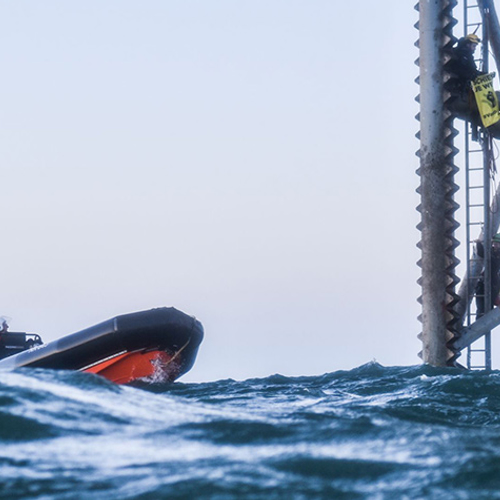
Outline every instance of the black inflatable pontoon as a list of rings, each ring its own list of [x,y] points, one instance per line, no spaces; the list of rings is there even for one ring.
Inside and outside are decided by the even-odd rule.
[[[117,383],[127,383],[140,379],[150,379],[172,381],[189,371],[194,364],[199,346],[203,338],[203,326],[196,319],[174,308],[159,308],[119,316],[94,326],[43,345],[38,335],[12,332],[6,332],[0,335],[0,356],[8,356],[0,360],[0,369],[12,369],[22,367],[77,370],[99,374]],[[14,335],[21,335],[15,343],[12,339]]]

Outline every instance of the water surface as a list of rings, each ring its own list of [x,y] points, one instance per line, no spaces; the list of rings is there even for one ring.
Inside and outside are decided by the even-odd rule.
[[[424,367],[385,367],[371,363],[349,371],[341,371],[314,377],[285,377],[280,375],[243,381],[226,380],[197,384],[144,384],[135,387],[117,386],[99,377],[82,373],[31,369],[0,373],[0,499],[268,499],[416,499],[420,498],[459,499],[500,499],[500,372],[486,373]]]

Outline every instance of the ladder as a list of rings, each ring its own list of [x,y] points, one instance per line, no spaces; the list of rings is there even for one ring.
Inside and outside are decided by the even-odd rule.
[[[489,282],[491,278],[489,268],[490,240],[489,236],[490,232],[490,171],[491,139],[487,132],[477,132],[474,125],[466,121],[464,138],[465,170],[465,184],[466,222],[465,226],[466,240],[467,285],[469,289],[468,295],[474,293],[475,284],[480,276],[473,276],[473,267],[475,256],[475,243],[483,229],[485,254],[484,265],[488,269],[484,269],[485,295],[483,299],[491,305],[490,289]],[[488,71],[488,52],[487,35],[483,26],[481,13],[476,0],[464,0],[464,35],[482,30],[483,48],[480,58],[476,61],[483,71]],[[467,369],[491,370],[491,331],[467,348]],[[470,303],[467,308],[466,317],[467,326],[471,325],[477,318],[477,314]],[[481,260],[476,255],[475,260]]]

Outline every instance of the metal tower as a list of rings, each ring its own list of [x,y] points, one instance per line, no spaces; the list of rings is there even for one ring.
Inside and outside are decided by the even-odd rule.
[[[454,117],[446,105],[450,97],[445,91],[444,84],[447,77],[445,66],[455,40],[451,32],[456,21],[453,17],[453,9],[457,4],[456,0],[420,0],[417,9],[421,13],[418,25],[420,54],[418,62],[420,69],[418,81],[420,85],[420,94],[418,99],[420,103],[420,149],[417,154],[420,159],[420,168],[416,171],[422,180],[418,191],[421,196],[421,203],[417,209],[421,214],[421,222],[417,227],[423,233],[419,245],[423,255],[418,264],[422,269],[422,276],[418,283],[422,286],[422,294],[418,301],[422,304],[422,332],[419,336],[423,345],[420,355],[424,362],[436,366],[453,365],[458,354],[452,343],[458,338],[458,317],[454,308],[459,298],[455,293],[455,287],[458,281],[455,271],[458,261],[454,252],[458,244],[454,234],[458,224],[454,216],[458,206],[453,196],[458,189],[453,179],[458,169],[454,164],[454,157],[457,151],[453,143],[457,132],[452,125]]]
[[[459,281],[455,273],[458,262],[455,253],[458,243],[454,233],[459,224],[454,217],[458,208],[454,196],[459,187],[455,184],[455,175],[458,170],[454,163],[457,150],[454,146],[454,138],[458,133],[453,126],[455,117],[451,109],[452,99],[445,86],[450,76],[447,70],[452,48],[456,40],[452,32],[457,22],[452,14],[458,0],[420,0],[417,8],[420,14],[418,26],[420,56],[417,62],[420,69],[418,81],[420,85],[420,135],[420,167],[417,172],[421,177],[420,187],[421,203],[418,208],[421,214],[421,221],[418,227],[423,234],[420,243],[422,276],[419,282],[423,288],[419,301],[422,305],[422,332],[419,336],[423,345],[421,356],[426,363],[437,366],[455,366],[461,350],[468,349],[467,366],[471,368],[491,369],[491,329],[500,324],[500,309],[491,309],[494,298],[490,296],[491,271],[490,266],[491,236],[498,231],[500,221],[500,191],[490,200],[490,178],[493,162],[491,136],[488,129],[480,128],[479,133],[475,133],[476,126],[465,123],[465,193],[466,273],[457,296],[455,288]],[[483,45],[481,68],[483,72],[488,72],[488,48],[490,40],[498,68],[500,59],[500,28],[494,7],[490,0],[462,0],[464,7],[464,32],[469,33],[481,30]],[[485,281],[485,315],[478,319],[470,306],[480,276]],[[479,259],[475,251],[478,238],[484,244],[484,259]],[[471,344],[482,338],[483,345]]]

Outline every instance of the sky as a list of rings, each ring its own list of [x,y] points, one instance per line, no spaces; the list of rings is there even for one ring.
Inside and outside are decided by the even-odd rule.
[[[121,314],[169,305],[199,318],[206,332],[194,369],[182,380],[189,382],[284,375],[314,375],[349,369],[374,360],[386,366],[419,364],[418,280],[418,178],[416,102],[417,14],[412,3],[399,0],[344,2],[328,0],[43,0],[0,0],[0,63],[2,70],[0,109],[0,157],[2,245],[0,315],[9,315],[11,330],[36,332],[47,342]]]

